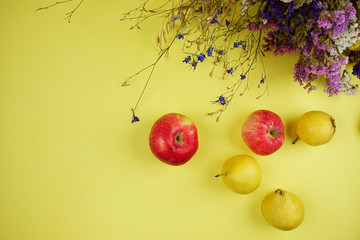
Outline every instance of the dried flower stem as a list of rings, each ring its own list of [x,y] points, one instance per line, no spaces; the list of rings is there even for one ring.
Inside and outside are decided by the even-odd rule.
[[[144,86],[136,103],[134,107],[132,108],[133,116],[135,116],[135,113],[140,102],[149,83],[153,73],[158,63],[163,57],[167,55],[171,47],[176,39],[174,36],[166,48],[161,50],[158,56],[155,61],[151,64],[142,69],[126,79],[122,84],[123,87],[129,85],[129,81],[133,79],[136,76],[148,69],[150,69],[150,73],[148,76]],[[190,8],[191,5],[197,2],[197,0],[192,0],[186,8],[187,9],[185,15]],[[185,24],[185,22],[181,22],[181,23],[176,32],[178,34],[182,28]],[[141,12],[146,11],[147,11],[145,7],[147,1],[140,7],[136,9],[142,9]],[[153,14],[149,16],[145,16],[141,15],[140,18],[146,19],[149,17],[155,16],[156,13]],[[167,13],[166,16],[170,16],[169,15],[171,11],[167,10],[168,11],[161,11],[161,13]],[[138,28],[140,28],[139,25],[142,21],[136,21],[138,22],[134,25]],[[127,16],[133,11],[131,11],[123,15]],[[125,17],[121,20],[128,19]]]
[[[218,114],[217,120],[226,109],[236,93],[246,84],[240,95],[249,89],[249,82],[250,70],[254,70],[260,57],[263,68],[265,67],[262,60],[261,41],[262,31],[256,32],[251,31],[244,37],[242,33],[247,30],[248,25],[251,21],[258,19],[265,1],[255,0],[250,0],[245,6],[239,1],[228,0],[224,1],[214,0],[205,1],[197,0],[181,0],[177,6],[172,5],[171,9],[163,9],[168,4],[174,0],[169,0],[163,5],[157,8],[149,9],[147,7],[148,0],[146,0],[143,4],[125,14],[121,20],[136,20],[136,22],[130,29],[136,28],[140,29],[140,24],[152,17],[163,17],[168,19],[164,29],[160,31],[157,39],[157,43],[160,49],[159,55],[154,62],[124,80],[122,86],[128,86],[130,81],[136,76],[146,70],[150,69],[150,73],[147,78],[143,89],[133,109],[133,117],[148,85],[156,66],[161,58],[168,55],[170,48],[176,39],[184,39],[183,53],[188,54],[184,61],[190,69],[196,70],[198,64],[206,59],[214,59],[214,66],[209,75],[212,76],[214,68],[223,64],[224,71],[223,78],[241,68],[242,72],[239,79],[223,93],[218,101],[211,102],[220,102],[222,106],[219,110],[209,114],[210,115]],[[235,60],[231,50],[239,50],[240,54],[236,55]],[[255,14],[249,12],[250,6],[254,6],[256,10]],[[171,40],[167,41],[168,36],[170,32],[175,33]],[[265,82],[266,76],[263,77],[258,87]],[[181,22],[179,27],[175,28],[175,21]],[[266,89],[259,97],[269,90],[266,83]],[[166,48],[162,45],[166,42]]]
[[[71,19],[73,15],[83,2],[85,0],[81,0],[75,8],[71,11],[67,13],[66,12],[66,17],[63,19],[66,20],[67,18],[68,23],[71,23]],[[39,8],[34,11],[46,10],[50,8],[54,7],[60,4],[71,2],[74,0],[65,0],[63,1],[57,1],[53,4],[48,6],[42,7]]]
[[[39,8],[34,11],[46,10],[47,9],[55,6],[61,4],[73,1],[74,0],[66,0],[62,1],[57,1],[53,4],[48,6],[42,7]]]

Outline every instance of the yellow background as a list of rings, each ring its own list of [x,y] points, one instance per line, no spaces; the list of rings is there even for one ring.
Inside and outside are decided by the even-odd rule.
[[[359,96],[349,97],[342,95],[329,98],[320,91],[309,94],[292,81],[292,72],[297,55],[275,57],[268,54],[265,61],[270,95],[255,99],[260,93],[255,82],[244,96],[235,98],[218,123],[206,114],[218,108],[210,103],[232,82],[209,77],[210,64],[204,63],[195,71],[187,71],[180,48],[171,51],[169,60],[160,61],[138,110],[140,122],[131,125],[131,110],[146,80],[146,73],[134,79],[129,87],[121,87],[123,80],[153,61],[157,55],[155,37],[162,23],[158,20],[144,24],[142,30],[128,30],[133,22],[120,22],[121,14],[138,6],[141,1],[85,1],[74,15],[70,24],[63,20],[66,13],[74,8],[76,1],[35,13],[36,8],[55,3],[51,0],[13,1],[0,0],[0,240],[102,240],[135,239],[313,239],[360,239],[360,160],[360,107]],[[152,155],[148,146],[148,134],[153,123],[157,118],[168,112],[179,112],[191,118],[198,127],[200,145],[197,153],[187,164],[177,167],[165,165]],[[285,143],[279,151],[269,156],[255,156],[243,143],[240,133],[242,123],[247,115],[258,109],[270,109],[282,117],[286,130]],[[260,212],[261,199],[269,192],[280,187],[294,193],[302,199],[306,210],[304,222],[295,230],[288,232],[277,230],[266,223]],[[259,189],[248,195],[238,195],[226,188],[221,180],[213,177],[220,171],[223,160],[237,154],[246,154],[256,157],[263,169],[263,179]],[[318,147],[311,147],[300,141],[293,146],[295,119],[308,110],[320,110],[330,113],[337,120],[337,132],[330,143]]]

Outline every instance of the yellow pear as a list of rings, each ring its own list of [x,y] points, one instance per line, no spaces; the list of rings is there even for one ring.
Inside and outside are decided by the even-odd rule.
[[[252,192],[257,189],[261,182],[262,178],[262,170],[260,166],[256,160],[252,157],[247,155],[238,155],[230,158],[226,160],[223,164],[222,169],[222,173],[215,176],[218,177],[222,176],[223,181],[226,186],[233,191],[240,194],[247,194]]]
[[[304,218],[304,206],[301,200],[294,194],[290,192],[279,189],[266,195],[262,202],[261,206],[261,210],[264,217],[267,222],[274,227],[284,231],[291,230],[295,228],[301,224]]]
[[[293,143],[299,138],[306,143],[313,146],[316,146],[324,144],[330,141],[334,135],[336,127],[335,121],[333,117],[327,113],[320,111],[309,111],[302,115],[297,122],[296,131],[297,138]]]

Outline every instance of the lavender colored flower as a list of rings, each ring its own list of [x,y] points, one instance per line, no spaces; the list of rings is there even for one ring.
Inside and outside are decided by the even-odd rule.
[[[345,9],[345,11],[348,15],[348,19],[351,20],[355,18],[356,16],[356,10],[352,3],[350,2],[348,6]]]
[[[317,20],[317,23],[318,27],[322,28],[326,30],[330,29],[330,27],[331,29],[333,25],[331,21],[329,20],[331,19],[326,18],[325,19],[321,19]]]
[[[343,9],[335,11],[334,10],[333,17],[333,25],[335,26],[332,33],[332,36],[331,36],[333,39],[338,37],[341,34],[349,27],[350,21],[354,17],[351,9],[352,5],[351,5],[347,11]]]
[[[327,89],[324,89],[324,92],[328,93],[329,96],[333,96],[334,94],[336,95],[342,91],[340,90],[344,87],[343,86],[341,82],[341,77],[340,73],[339,73],[332,75],[328,75],[328,78],[329,82],[324,84],[325,87],[327,87]]]
[[[274,51],[274,54],[277,55],[277,54],[282,55],[286,53],[294,53],[299,51],[299,49],[297,48],[292,47],[286,44],[282,44],[278,49]]]
[[[340,58],[341,65],[342,64],[343,65],[347,65],[349,62],[349,58],[350,57],[346,56],[342,58]]]
[[[331,65],[329,68],[329,71],[332,72],[338,72],[341,68],[341,63],[339,62],[335,62],[332,64]]]
[[[322,50],[326,50],[327,48],[325,44],[320,42],[319,39],[319,35],[322,33],[319,31],[314,30],[313,32],[312,30],[310,34],[312,42],[317,48]]]
[[[336,56],[333,58],[333,62],[330,66],[327,73],[326,72],[327,81],[324,86],[328,88],[323,91],[326,92],[330,96],[336,95],[341,92],[341,91],[344,87],[341,77],[341,72],[342,64],[347,62],[349,60]]]
[[[346,15],[344,14],[346,14],[345,10],[337,10],[339,11],[334,11],[333,16],[334,23],[337,25],[340,25],[344,23],[346,19]]]
[[[303,85],[304,82],[308,82],[309,78],[309,74],[306,70],[305,72],[305,65],[298,63],[296,63],[294,69],[293,76],[294,74],[294,81],[296,81],[300,83],[300,86]]]

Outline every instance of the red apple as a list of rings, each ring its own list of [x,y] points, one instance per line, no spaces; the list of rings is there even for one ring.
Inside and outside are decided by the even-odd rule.
[[[181,114],[175,113],[168,113],[157,120],[154,124],[150,132],[149,141],[150,148],[153,154],[159,159],[165,163],[176,166],[181,165],[189,161],[196,152],[198,148],[198,140],[197,129],[195,125],[192,120],[185,116]]]
[[[282,121],[280,117],[276,114],[270,111],[266,110],[259,110],[250,114],[245,121],[242,127],[242,137],[247,146],[255,153],[259,155],[268,155],[278,150],[282,145],[284,141],[284,126]]]

